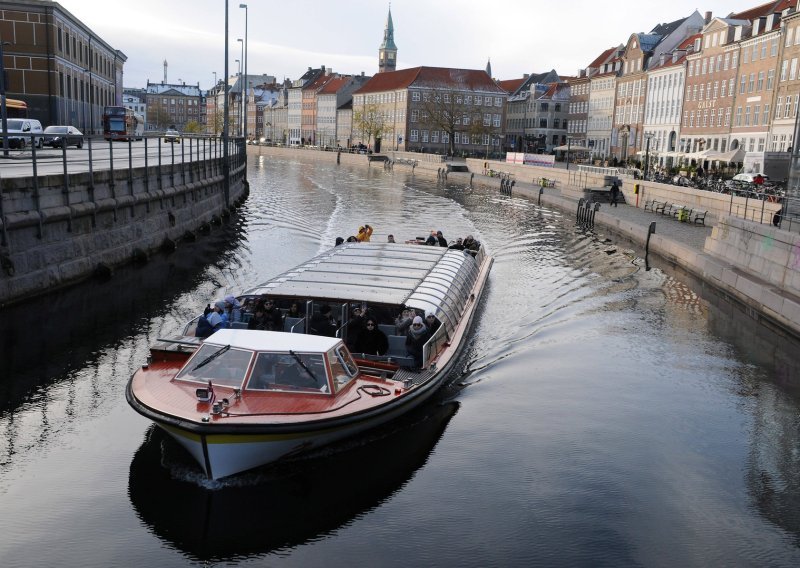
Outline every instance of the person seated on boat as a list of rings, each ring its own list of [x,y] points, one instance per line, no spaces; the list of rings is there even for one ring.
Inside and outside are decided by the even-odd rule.
[[[431,335],[435,334],[441,325],[441,323],[437,317],[431,312],[427,312],[425,318],[425,323]]]
[[[393,234],[389,234],[387,238],[387,242],[390,243],[394,243],[396,242],[394,237]]]
[[[404,308],[400,315],[395,319],[395,324],[397,331],[398,335],[404,335],[413,322],[415,314],[414,310],[406,308]]]
[[[465,250],[465,247],[463,243],[463,239],[459,237],[459,238],[456,239],[456,242],[448,247],[449,249],[458,250]]]
[[[426,245],[435,246],[439,245],[436,231],[432,230],[431,230],[429,235],[425,242]]]
[[[228,295],[224,297],[225,306],[225,310],[228,317],[229,322],[242,322],[242,307],[238,300],[232,295]]]
[[[379,329],[375,318],[367,318],[365,324],[365,328],[359,335],[353,350],[356,353],[363,353],[373,355],[384,355],[388,350],[388,339],[385,333]]]
[[[296,301],[292,301],[289,306],[287,313],[286,312],[286,317],[297,318],[302,318],[306,316],[300,311],[300,304]]]
[[[443,234],[441,230],[437,230],[436,235],[437,241],[439,246],[447,248],[448,246],[447,240],[443,237]]]
[[[271,325],[271,321],[265,316],[265,307],[263,302],[257,302],[254,313],[248,322],[248,329],[255,330],[268,330]]]
[[[223,327],[223,321],[221,315],[215,310],[213,310],[206,315],[200,317],[197,324],[195,334],[196,337],[205,338],[210,336]]]
[[[335,246],[338,246],[344,243],[344,239],[341,237],[336,237],[335,242]]]
[[[373,228],[369,224],[365,224],[364,226],[359,227],[358,231],[357,240],[360,242],[369,242],[371,236],[373,232]]]
[[[479,241],[475,240],[472,235],[469,235],[464,239],[463,244],[466,250],[470,251],[474,256],[480,249],[481,245]]]
[[[310,322],[310,331],[312,334],[330,337],[335,337],[339,326],[337,321],[332,315],[330,306],[325,304],[320,307],[319,312],[313,315]]]
[[[409,356],[414,358],[414,369],[421,369],[423,365],[423,346],[430,337],[430,332],[423,322],[423,318],[419,316],[415,316],[411,325],[406,334],[406,342],[405,344],[408,357]]]
[[[213,313],[218,313],[222,321],[222,328],[230,328],[230,322],[226,307],[226,302],[223,300],[219,300],[215,302],[213,309]]]
[[[359,242],[358,238],[356,236],[352,236],[352,235],[347,238],[346,242],[350,243],[355,242]]]
[[[359,336],[365,327],[365,318],[361,306],[356,306],[352,308],[350,318],[347,323],[346,332],[346,342],[349,349],[353,351],[359,339]]]
[[[279,308],[277,307],[272,299],[266,298],[263,302],[263,307],[264,315],[267,320],[266,330],[271,331],[283,331],[283,314]]]

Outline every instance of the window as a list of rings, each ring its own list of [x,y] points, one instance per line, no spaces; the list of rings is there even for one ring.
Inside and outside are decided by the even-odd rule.
[[[747,80],[747,76],[743,74],[741,78],[739,94],[744,94],[746,90]]]
[[[412,109],[411,114],[411,122],[417,122],[418,120],[419,114],[419,110],[417,109]]]
[[[412,101],[416,101],[419,102],[420,100],[420,94],[418,91],[414,91],[413,93],[412,91]]]
[[[430,135],[432,144],[433,143],[438,143],[439,141],[439,131],[431,131]]]
[[[494,106],[499,107],[503,106],[502,105],[502,98],[500,97],[495,97],[494,100]]]
[[[721,86],[721,93],[720,95],[723,99],[726,95],[726,91],[727,81],[722,81]]]
[[[539,127],[542,128],[547,128],[548,126],[548,120],[545,118],[540,118],[539,123]]]
[[[769,121],[770,111],[770,104],[765,104],[764,106],[763,121],[763,125],[767,125]]]
[[[775,70],[771,68],[768,72],[767,77],[767,83],[766,87],[767,91],[772,90],[774,81],[775,74]]]
[[[540,110],[543,111],[548,111],[549,107],[548,103],[544,102],[540,104]]]
[[[763,89],[764,79],[764,71],[759,71],[758,76],[757,86],[755,90],[760,91]]]
[[[780,81],[785,81],[787,77],[787,73],[789,61],[787,60],[783,60],[782,63],[781,68]]]
[[[429,131],[427,130],[422,130],[422,140],[420,140],[424,143],[427,143],[429,139]]]
[[[740,106],[741,107],[737,107],[736,111],[735,126],[741,126],[742,120],[742,107]]]
[[[775,119],[779,119],[781,118],[782,108],[782,102],[783,98],[784,97],[780,96],[777,98],[775,110]]]
[[[738,61],[738,54],[739,53],[735,52],[732,55],[731,64],[731,68],[734,69],[737,67]]]
[[[415,142],[417,142],[419,134],[418,130],[412,129],[410,132],[410,138],[409,136],[410,141]]]
[[[793,80],[796,78],[797,74],[797,58],[793,58],[791,61],[790,65],[789,80]]]
[[[731,107],[727,107],[725,113],[725,125],[726,127],[730,126],[731,112]]]
[[[754,88],[755,80],[755,73],[751,73],[749,74],[748,87],[748,92],[753,92]]]
[[[744,126],[750,126],[750,110],[751,110],[750,106],[746,106],[745,108],[744,119]]]
[[[761,105],[755,105],[753,109],[753,120],[752,124],[755,126],[759,124],[760,106]]]
[[[734,94],[734,85],[735,81],[734,77],[729,79],[728,90],[728,96],[733,98]]]
[[[493,117],[493,126],[496,127],[500,127],[501,125],[501,115],[499,114],[494,114]]]
[[[786,99],[784,118],[787,118],[791,116],[792,104],[791,100],[791,96],[787,96]]]
[[[491,120],[492,118],[490,113],[485,113],[483,116],[483,126],[490,126],[491,124]]]
[[[480,95],[475,95],[474,98],[474,104],[477,106],[481,106],[483,102],[483,97]]]

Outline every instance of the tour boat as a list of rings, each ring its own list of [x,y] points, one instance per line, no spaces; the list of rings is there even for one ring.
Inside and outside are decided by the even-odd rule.
[[[193,337],[194,323],[189,323],[181,336],[156,340],[147,362],[130,379],[126,392],[128,403],[138,412],[154,422],[187,449],[210,479],[219,479],[314,449],[378,426],[417,407],[437,390],[453,367],[466,341],[494,259],[481,249],[476,252],[400,243],[349,243],[338,246],[242,294],[238,299],[245,305],[264,296],[285,307],[292,301],[305,307],[299,318],[284,317],[283,331],[250,330],[241,321],[206,338]],[[379,326],[388,336],[389,350],[384,354],[352,353],[347,346],[353,308],[365,309],[384,323]],[[433,314],[440,325],[423,346],[421,367],[417,367],[404,350],[405,337],[389,321],[406,308],[418,314]],[[305,333],[324,305],[340,318],[333,337]]]

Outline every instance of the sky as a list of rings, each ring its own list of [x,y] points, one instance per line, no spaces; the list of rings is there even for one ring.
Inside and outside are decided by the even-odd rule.
[[[611,2],[573,0],[394,0],[391,5],[399,69],[423,65],[483,70],[490,59],[493,78],[504,80],[555,69],[560,75],[575,75],[608,47],[626,43],[632,33],[647,32],[660,23],[670,22],[689,16],[696,10],[722,17],[763,4],[761,0],[707,0],[700,6],[697,0],[615,0]],[[380,0],[247,0],[248,10],[239,7],[242,0],[228,0],[229,74],[236,74],[242,46],[236,39],[245,37],[245,12],[247,16],[247,74],[269,74],[281,79],[297,79],[309,68],[323,65],[343,74],[376,74],[378,48],[382,41],[389,2]],[[204,90],[213,86],[215,71],[219,80],[224,76],[225,0],[56,0],[110,45],[127,55],[124,71],[124,87],[145,87],[147,81],[160,82],[164,76],[163,60],[168,61],[167,82],[197,84]]]

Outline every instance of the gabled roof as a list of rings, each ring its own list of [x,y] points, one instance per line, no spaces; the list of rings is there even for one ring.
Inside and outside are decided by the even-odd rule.
[[[738,13],[732,13],[728,15],[727,19],[742,20],[747,20],[749,21],[762,16],[766,16],[781,9],[776,6],[784,3],[779,0],[777,1],[773,0],[771,1]]]
[[[685,17],[669,23],[658,24],[651,30],[650,34],[659,35],[663,37],[667,36],[678,28],[687,18]]]
[[[593,61],[587,66],[593,68],[598,68],[608,61],[614,52],[619,49],[619,46],[615,46],[605,50]]]
[[[523,77],[524,78],[497,81],[497,84],[504,90],[510,94],[516,91],[527,79]]]
[[[350,79],[350,77],[335,77],[323,85],[322,88],[318,91],[318,95],[326,95],[335,94],[342,88],[346,86]]]
[[[409,69],[380,73],[376,74],[362,86],[353,93],[361,94],[403,89],[410,87],[432,89],[457,89],[501,93],[505,91],[495,83],[484,70],[478,70],[432,67],[418,67]]]

